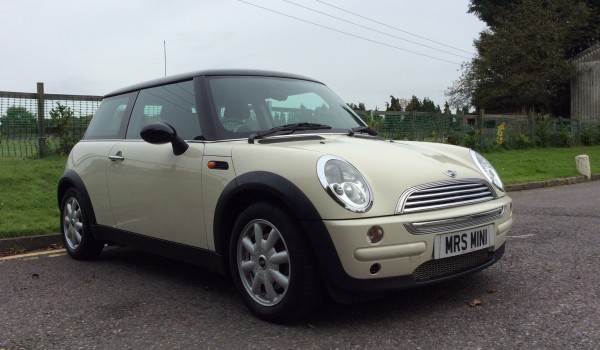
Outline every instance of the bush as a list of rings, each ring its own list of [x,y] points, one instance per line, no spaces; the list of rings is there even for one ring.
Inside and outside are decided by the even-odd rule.
[[[50,115],[57,134],[59,138],[59,148],[57,153],[64,155],[68,154],[78,140],[72,133],[74,117],[73,111],[68,106],[64,106],[57,102],[57,106],[49,112]]]

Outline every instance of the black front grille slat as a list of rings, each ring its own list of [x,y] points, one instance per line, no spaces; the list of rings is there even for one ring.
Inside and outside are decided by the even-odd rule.
[[[491,256],[487,249],[480,250],[461,255],[440,259],[428,261],[418,267],[412,274],[414,281],[421,282],[433,280],[450,276],[478,267],[490,261],[491,260]]]
[[[409,190],[401,197],[401,204],[398,211],[400,213],[414,212],[439,209],[457,206],[477,203],[494,199],[496,197],[488,184],[482,180],[476,179],[471,180],[463,180],[447,181],[423,185]]]

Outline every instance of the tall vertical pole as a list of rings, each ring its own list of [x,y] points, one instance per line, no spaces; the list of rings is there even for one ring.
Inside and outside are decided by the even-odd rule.
[[[164,71],[165,77],[167,74],[167,59],[166,44],[166,40],[163,41],[164,53]]]
[[[44,86],[43,82],[37,82],[37,103],[38,125],[38,143],[39,155],[42,159],[46,154],[45,145],[46,147],[45,141],[46,137],[45,136],[45,117],[44,94]]]

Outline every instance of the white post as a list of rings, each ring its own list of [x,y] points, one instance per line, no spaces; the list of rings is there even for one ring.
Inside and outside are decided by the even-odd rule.
[[[578,155],[580,156],[576,156],[576,165],[578,173],[585,176],[588,180],[591,179],[591,170],[589,161],[589,157],[586,155]]]

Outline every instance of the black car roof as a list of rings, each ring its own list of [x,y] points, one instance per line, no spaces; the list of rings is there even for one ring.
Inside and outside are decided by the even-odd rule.
[[[109,97],[143,89],[192,79],[199,76],[255,76],[278,77],[305,80],[321,83],[320,81],[307,77],[295,74],[281,72],[262,70],[234,69],[215,69],[211,70],[204,70],[186,73],[160,78],[136,84],[110,92],[103,97]]]

